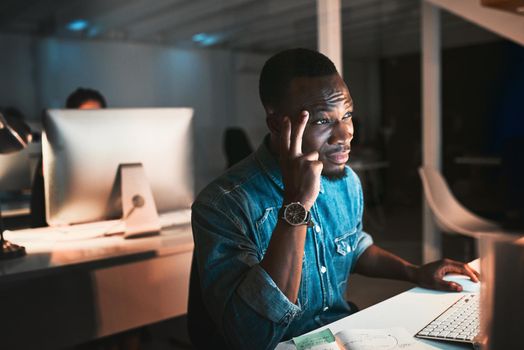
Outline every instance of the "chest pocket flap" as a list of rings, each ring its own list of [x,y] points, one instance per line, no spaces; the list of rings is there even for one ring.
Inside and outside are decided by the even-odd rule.
[[[342,256],[345,256],[353,251],[356,237],[357,227],[353,228],[353,229],[334,239],[334,243],[336,251],[336,252]]]

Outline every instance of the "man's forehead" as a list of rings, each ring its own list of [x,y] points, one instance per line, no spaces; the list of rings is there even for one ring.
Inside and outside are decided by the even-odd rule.
[[[288,94],[289,102],[296,103],[303,105],[307,105],[312,107],[321,105],[328,101],[336,103],[341,102],[350,106],[352,106],[353,102],[347,87],[341,77],[337,74],[333,75],[316,77],[297,77],[291,80],[288,90]]]
[[[349,96],[349,92],[347,87],[343,80],[338,75],[313,77],[296,77],[291,80],[288,89],[288,93],[294,95],[314,95],[323,94],[342,93],[345,95]]]

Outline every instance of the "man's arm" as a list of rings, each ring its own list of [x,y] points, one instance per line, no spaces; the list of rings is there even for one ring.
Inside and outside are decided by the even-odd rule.
[[[194,203],[192,207],[192,225],[195,242],[195,256],[199,270],[202,301],[219,333],[223,336],[228,349],[243,349],[264,350],[273,349],[282,338],[292,321],[301,311],[300,306],[290,302],[276,285],[272,279],[259,264],[259,248],[246,233],[248,229],[235,215],[231,210],[235,203],[231,198],[222,199],[217,202],[209,201],[209,197]]]
[[[278,220],[263,259],[259,260],[259,248],[249,237],[245,223],[229,211],[230,205],[209,201],[205,203],[197,201],[193,206],[192,217],[192,224],[195,241],[195,253],[200,273],[203,298],[211,317],[231,349],[273,349],[282,338],[294,318],[301,314],[301,310],[298,295],[302,273],[302,266],[307,227],[303,225],[293,227],[282,220]],[[303,155],[301,149],[302,137],[308,118],[308,113],[303,113],[291,122],[290,118],[284,118],[281,131],[280,159],[284,186],[284,204],[299,201],[309,210],[318,196],[322,163],[318,161],[318,153]]]
[[[472,281],[478,282],[479,274],[467,264],[447,259],[442,260],[419,266],[413,264],[375,245],[371,245],[360,257],[355,268],[355,272],[367,276],[394,279],[408,281],[419,285],[426,288],[441,290],[458,291],[462,291],[462,286],[456,283],[443,280],[444,276],[449,273],[456,273],[465,275],[470,277]]]
[[[305,206],[307,210],[310,210],[318,195],[320,186],[320,177],[322,170],[322,162],[318,160],[318,152],[302,155],[302,138],[309,116],[308,112],[303,111],[293,123],[289,117],[284,117],[281,128],[280,151],[280,162],[284,186],[284,205],[293,202],[299,202]],[[270,241],[268,248],[260,265],[271,277],[275,283],[291,302],[296,303],[299,290],[302,272],[302,265],[307,228],[305,225],[293,226],[279,219]]]

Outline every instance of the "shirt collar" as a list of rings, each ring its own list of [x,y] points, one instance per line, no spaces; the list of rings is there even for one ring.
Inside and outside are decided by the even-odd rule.
[[[255,157],[261,166],[263,170],[272,181],[283,191],[284,189],[279,161],[277,156],[271,153],[269,146],[270,138],[268,133],[264,138],[261,144],[255,153]],[[323,183],[324,179],[321,177],[320,188],[320,193],[324,193],[324,188]]]

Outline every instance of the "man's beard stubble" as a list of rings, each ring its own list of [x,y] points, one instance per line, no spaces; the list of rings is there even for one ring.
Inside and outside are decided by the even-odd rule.
[[[340,170],[327,172],[322,172],[322,176],[326,178],[329,181],[338,181],[348,176],[346,167],[345,167],[341,169]]]

